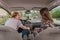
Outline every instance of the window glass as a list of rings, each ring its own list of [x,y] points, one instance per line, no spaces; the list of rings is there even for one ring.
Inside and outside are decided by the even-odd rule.
[[[34,19],[38,19],[36,20],[40,19],[40,16],[39,11],[35,10],[30,10],[30,14],[26,14],[26,12],[25,14],[26,10],[18,10],[20,11],[16,11],[20,13],[20,17],[22,18],[19,19],[27,19],[29,16],[29,19],[33,20]],[[13,13],[13,12],[12,11],[12,13]]]
[[[54,22],[54,23],[59,24],[60,24],[60,6],[56,6],[58,7],[53,8],[50,12],[53,18]]]
[[[9,17],[9,13],[7,11],[2,8],[0,8],[0,24],[4,24],[8,17]]]

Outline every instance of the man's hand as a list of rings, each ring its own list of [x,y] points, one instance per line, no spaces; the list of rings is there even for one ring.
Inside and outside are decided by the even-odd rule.
[[[30,29],[30,27],[27,27],[27,29]]]

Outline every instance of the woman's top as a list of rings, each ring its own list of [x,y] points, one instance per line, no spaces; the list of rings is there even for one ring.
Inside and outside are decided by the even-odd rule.
[[[48,19],[46,22],[42,22],[41,24],[41,28],[46,29],[48,27],[54,27],[53,23],[51,23]]]
[[[44,14],[43,13],[42,18],[41,22],[42,20],[41,27],[41,28],[46,29],[48,27],[54,27],[52,17],[50,15]]]

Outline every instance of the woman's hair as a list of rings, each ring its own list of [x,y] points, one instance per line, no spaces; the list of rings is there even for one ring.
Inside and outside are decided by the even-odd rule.
[[[19,13],[18,12],[14,12],[11,16],[11,18],[15,18]]]
[[[50,13],[46,13],[46,14],[44,14],[44,11],[50,12],[49,11],[48,8],[43,8],[40,10],[40,13],[42,17],[42,14],[44,14],[43,16],[45,17],[45,19],[50,20],[52,22],[54,21],[52,20],[52,16],[50,15]],[[44,18],[43,18],[44,19]]]
[[[40,10],[40,14],[41,14],[45,11],[47,10],[48,12],[48,8],[43,8]]]

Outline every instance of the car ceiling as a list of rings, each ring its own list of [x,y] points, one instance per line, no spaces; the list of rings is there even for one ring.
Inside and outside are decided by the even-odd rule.
[[[7,8],[12,11],[13,10],[14,10],[27,9],[28,10],[36,8],[39,9],[39,8],[48,7],[49,8],[56,5],[56,3],[60,2],[59,1],[60,0],[0,0],[2,1],[1,4],[3,2],[5,4],[6,8]],[[58,2],[57,2],[57,1],[58,1]]]

